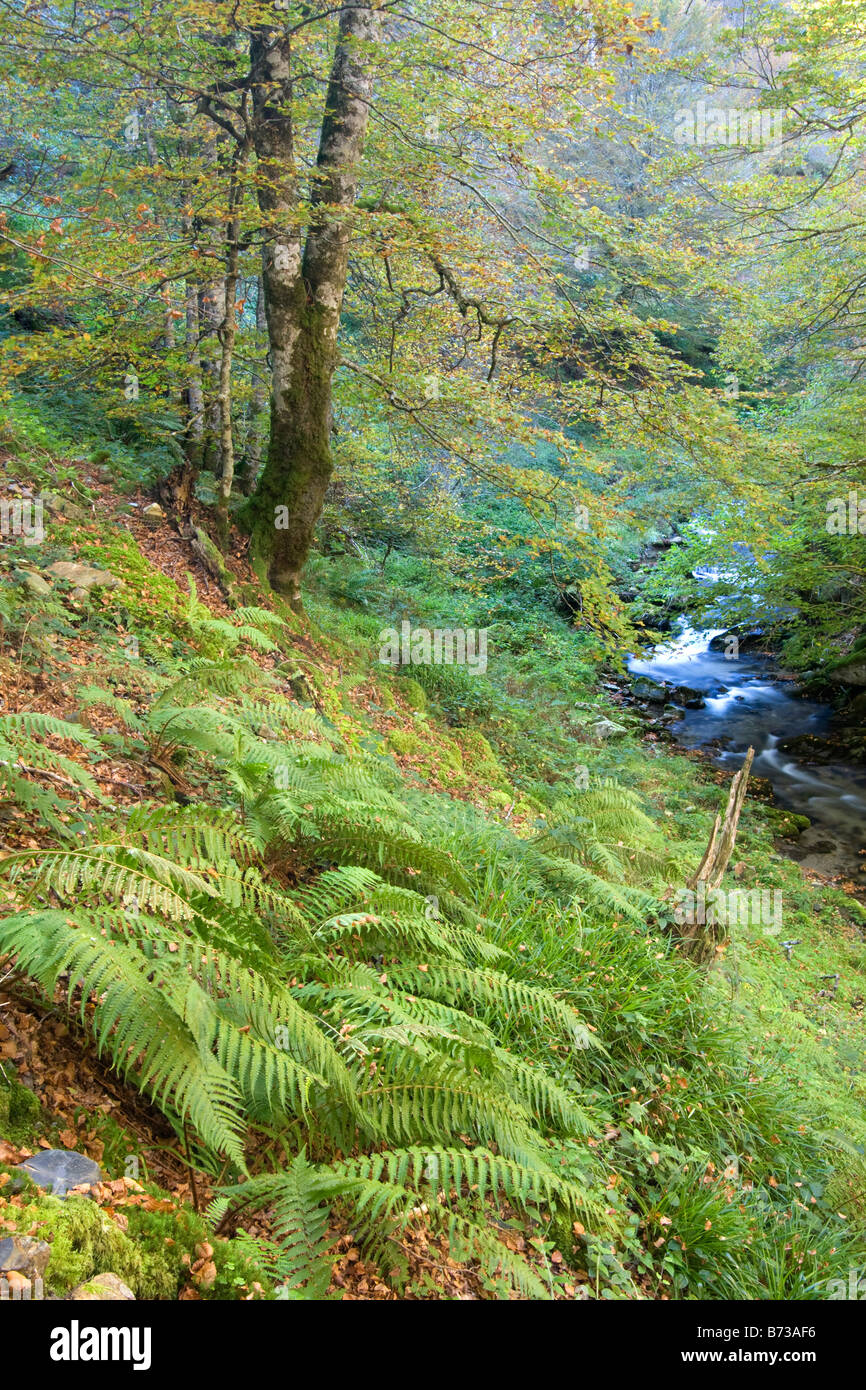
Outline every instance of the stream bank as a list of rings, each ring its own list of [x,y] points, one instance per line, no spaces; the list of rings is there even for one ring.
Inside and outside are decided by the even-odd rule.
[[[781,807],[808,818],[811,824],[784,850],[806,868],[830,877],[847,876],[866,886],[866,766],[837,760],[832,738],[832,707],[799,694],[794,678],[780,669],[771,654],[725,641],[725,629],[694,630],[684,615],[674,623],[671,638],[644,658],[630,657],[627,667],[633,678],[628,695],[633,702],[658,714],[649,727],[665,729],[682,748],[704,751],[716,765],[734,772],[740,767],[750,745],[756,749],[752,775],[765,779]]]

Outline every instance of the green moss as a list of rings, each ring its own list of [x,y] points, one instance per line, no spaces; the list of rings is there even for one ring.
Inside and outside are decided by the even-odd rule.
[[[775,833],[783,836],[794,837],[810,826],[811,822],[808,817],[778,808],[768,808],[768,817]]]
[[[96,1274],[111,1271],[128,1284],[138,1298],[170,1298],[177,1287],[165,1262],[160,1265],[148,1265],[133,1240],[89,1198],[71,1195],[63,1199],[41,1195],[20,1208],[8,1206],[4,1209],[5,1218],[14,1220],[18,1229],[50,1243],[51,1253],[45,1279],[46,1291],[63,1294]]]
[[[128,615],[128,625],[143,637],[150,632],[173,638],[187,633],[183,596],[175,583],[156,568],[127,532],[102,530],[100,534],[100,543],[96,544],[85,539],[79,541],[78,552],[80,560],[108,570],[117,578],[123,581],[123,588],[110,591],[111,603]]]
[[[32,1146],[44,1129],[45,1121],[41,1105],[37,1097],[17,1080],[13,1066],[7,1062],[4,1066],[7,1080],[0,1071],[0,1136],[17,1147]]]
[[[460,731],[460,739],[463,749],[463,764],[470,773],[487,782],[509,785],[508,774],[502,766],[489,742],[480,732],[474,729],[468,729]]]
[[[149,1211],[141,1207],[128,1208],[129,1234],[143,1258],[146,1269],[170,1268],[174,1281],[170,1297],[175,1297],[182,1282],[187,1282],[189,1266],[197,1259],[196,1246],[204,1242],[211,1243],[217,1276],[211,1288],[199,1290],[204,1300],[228,1300],[247,1297],[254,1283],[259,1283],[266,1293],[274,1283],[266,1271],[254,1241],[243,1232],[231,1240],[216,1239],[204,1218],[188,1206],[169,1211]]]
[[[397,729],[390,732],[388,736],[388,742],[390,746],[397,754],[401,756],[417,752],[423,745],[418,735],[409,730]]]
[[[122,1210],[129,1224],[126,1233],[90,1198],[70,1195],[64,1200],[36,1192],[21,1208],[0,1201],[0,1213],[21,1232],[28,1232],[52,1245],[45,1280],[46,1292],[62,1296],[101,1273],[113,1272],[130,1287],[138,1299],[174,1299],[189,1276],[189,1267],[197,1258],[195,1246],[210,1239],[218,1276],[210,1290],[202,1290],[202,1298],[222,1300],[245,1297],[257,1281],[267,1293],[272,1284],[253,1241],[244,1236],[240,1239],[215,1241],[204,1218],[188,1207],[151,1211],[141,1206],[125,1206]],[[166,1194],[149,1187],[155,1197],[164,1199]]]
[[[441,761],[447,766],[456,771],[463,771],[463,759],[461,750],[457,744],[450,740],[444,740],[441,747]]]
[[[203,1298],[211,1300],[223,1300],[244,1298],[256,1283],[261,1285],[264,1295],[272,1290],[274,1282],[263,1264],[261,1254],[254,1239],[242,1231],[231,1240],[213,1240],[214,1262],[217,1268],[217,1278],[211,1289],[202,1293]]]
[[[406,677],[401,679],[399,690],[403,698],[412,708],[424,712],[427,708],[428,702],[426,693],[418,681],[411,677]]]

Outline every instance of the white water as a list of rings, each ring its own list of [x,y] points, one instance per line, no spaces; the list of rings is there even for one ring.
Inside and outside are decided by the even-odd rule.
[[[691,749],[712,743],[717,763],[737,769],[750,745],[755,748],[754,775],[769,779],[780,804],[812,820],[812,827],[799,838],[798,854],[805,850],[804,866],[822,870],[855,872],[864,861],[857,856],[866,843],[866,769],[837,764],[809,765],[778,747],[780,741],[805,733],[821,735],[828,727],[830,712],[827,706],[791,695],[794,683],[778,678],[772,658],[744,651],[736,660],[708,649],[711,638],[725,629],[696,632],[681,618],[676,637],[655,649],[649,660],[630,659],[629,670],[658,682],[689,686],[703,693],[705,708],[687,711],[670,729],[680,744]]]

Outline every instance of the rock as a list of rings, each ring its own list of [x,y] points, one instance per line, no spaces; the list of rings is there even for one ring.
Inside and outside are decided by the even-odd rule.
[[[71,520],[85,521],[89,519],[89,514],[85,509],[66,498],[52,493],[42,493],[43,505],[51,514]]]
[[[866,692],[855,696],[850,702],[842,713],[842,717],[848,722],[866,722]]]
[[[696,689],[682,685],[671,689],[668,696],[672,702],[687,709],[699,709],[705,707],[705,701],[702,693]]]
[[[142,514],[145,517],[154,520],[159,520],[163,518],[165,514],[159,503],[153,502],[143,509]]]
[[[73,1301],[135,1301],[135,1296],[131,1289],[113,1272],[106,1272],[97,1275],[77,1286],[68,1297]]]
[[[673,534],[649,542],[647,548],[651,552],[668,549],[672,546],[685,544],[685,538],[678,534]]]
[[[860,653],[859,658],[846,665],[835,666],[832,672],[834,678],[849,686],[866,686],[866,661]]]
[[[16,1235],[0,1240],[0,1272],[16,1271],[31,1281],[43,1277],[51,1254],[51,1247],[48,1243],[25,1236]]]
[[[766,642],[766,634],[759,628],[743,630],[733,628],[725,632],[716,635],[709,641],[709,650],[714,652],[725,651],[729,643],[736,641],[737,645],[737,652],[764,647]]]
[[[637,699],[659,704],[664,704],[667,698],[667,693],[663,687],[649,677],[641,676],[631,684],[631,694]]]
[[[600,718],[593,723],[591,727],[592,734],[597,738],[606,739],[625,735],[628,731],[624,726],[617,724],[606,718]]]
[[[32,571],[25,571],[20,574],[21,581],[32,598],[39,598],[46,597],[52,593],[52,585],[37,573]]]
[[[93,588],[102,587],[112,589],[120,586],[121,581],[109,572],[94,567],[73,562],[60,561],[49,566],[47,572],[59,579],[66,580],[74,586],[75,596],[86,595]]]
[[[83,1185],[90,1186],[105,1179],[97,1163],[85,1156],[74,1151],[52,1149],[41,1151],[16,1166],[23,1171],[39,1186],[47,1189],[57,1196],[64,1197],[69,1189]]]

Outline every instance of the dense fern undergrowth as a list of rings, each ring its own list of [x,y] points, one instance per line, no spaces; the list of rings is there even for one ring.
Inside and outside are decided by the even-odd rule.
[[[212,614],[189,577],[186,595],[148,564],[117,522],[51,527],[52,554],[102,561],[124,583],[81,605],[59,589],[39,598],[21,588],[33,554],[6,545],[0,590],[7,711],[0,720],[0,769],[5,811],[40,827],[33,844],[4,851],[0,963],[78,1021],[113,1068],[165,1115],[213,1187],[212,1222],[267,1211],[273,1235],[258,1252],[280,1297],[324,1298],[330,1281],[330,1222],[338,1216],[398,1293],[411,1278],[406,1235],[420,1225],[447,1238],[450,1257],[467,1265],[490,1298],[574,1296],[575,1280],[590,1297],[819,1298],[855,1256],[866,1206],[856,1080],[836,1107],[804,1093],[789,1061],[796,1039],[768,1035],[760,1008],[732,1008],[725,979],[705,977],[679,957],[669,932],[670,891],[695,864],[720,789],[630,738],[606,745],[587,735],[563,671],[595,671],[580,637],[561,623],[535,664],[514,650],[506,682],[476,678],[487,720],[453,708],[460,691],[429,689],[376,666],[370,636],[383,618],[335,597],[337,569],[313,591],[310,607],[327,639],[317,660],[294,620],[252,592],[226,618]],[[118,807],[98,777],[101,764],[122,760],[162,772],[166,792]],[[26,709],[24,673],[57,683],[65,717]],[[91,651],[85,680],[65,690],[52,666],[72,642]],[[673,779],[687,776],[694,804],[684,816]],[[400,718],[403,743],[375,723],[381,713]],[[117,634],[136,633],[140,655],[129,661]],[[753,830],[756,853],[768,855],[770,829]],[[426,773],[451,769],[455,795]],[[589,770],[584,785],[565,774],[577,759]],[[414,763],[396,759],[395,746],[420,749]],[[773,854],[773,874],[797,873]]]

